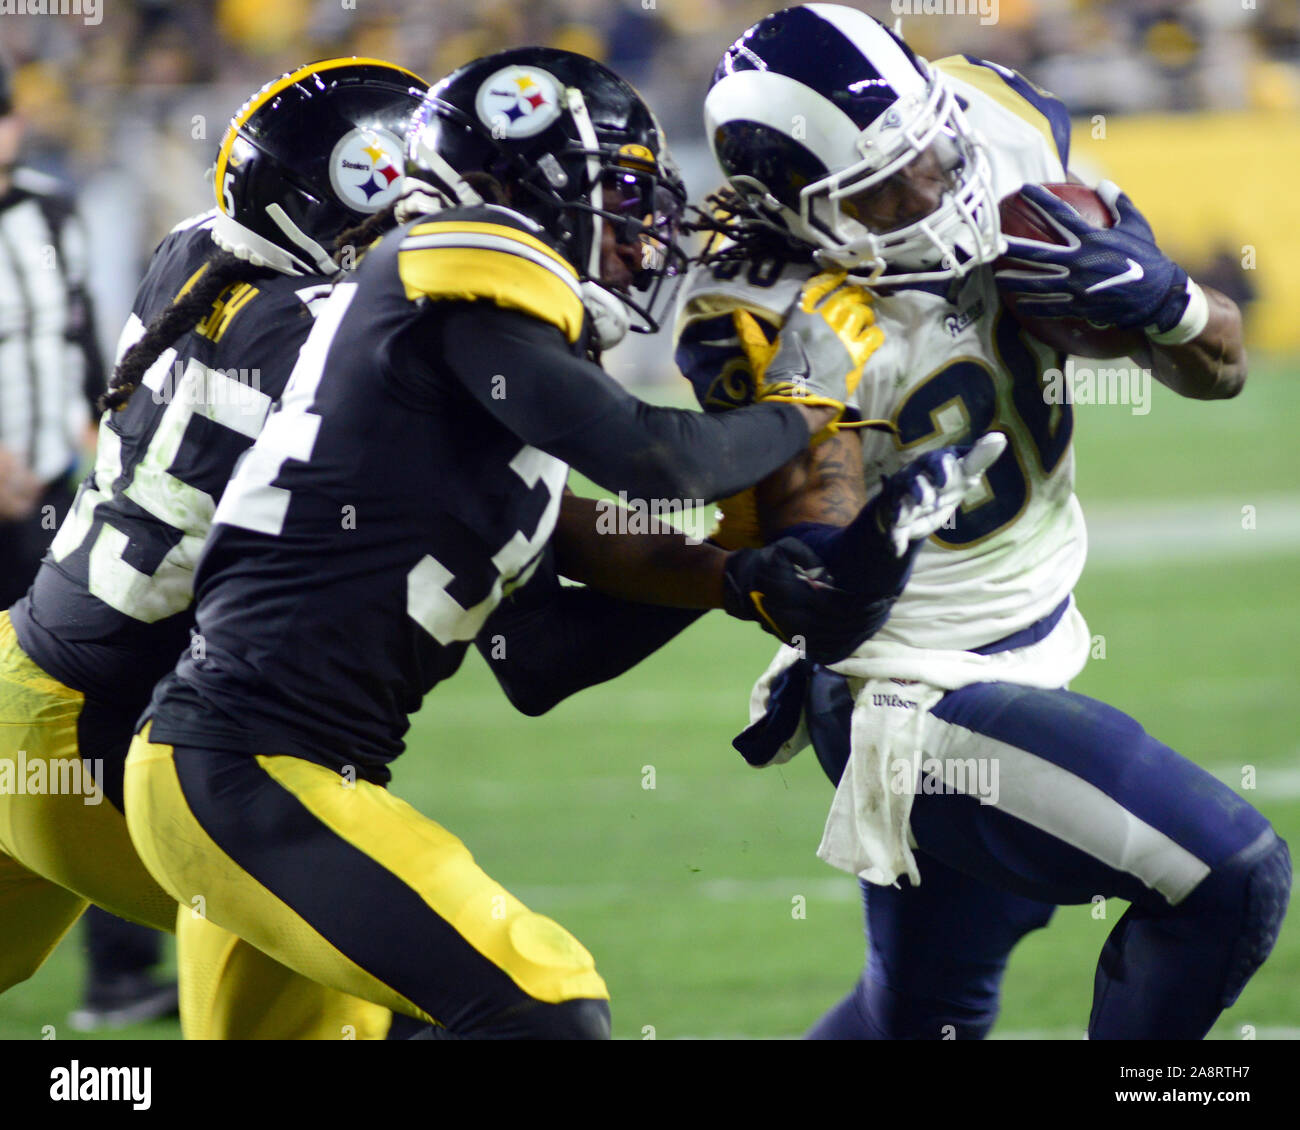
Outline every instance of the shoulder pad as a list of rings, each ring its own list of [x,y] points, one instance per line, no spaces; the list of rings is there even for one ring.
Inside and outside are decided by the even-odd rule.
[[[692,268],[687,281],[676,329],[678,339],[690,324],[745,310],[770,325],[779,326],[785,311],[797,297],[804,283],[817,269],[809,264],[772,261],[757,263],[737,261],[715,265],[698,265]]]
[[[178,223],[170,230],[169,235],[197,227],[210,227],[218,211],[214,208],[186,218]]]
[[[946,76],[984,96],[1038,133],[1048,154],[1059,161],[1063,169],[1068,169],[1071,122],[1067,108],[1058,98],[1034,84],[1016,71],[998,64],[969,55],[956,55],[937,60],[932,65]],[[1001,138],[980,119],[984,116],[968,107],[966,111],[976,127],[982,129],[994,150],[1010,140]]]
[[[520,310],[559,328],[571,344],[581,336],[585,314],[578,275],[572,265],[554,249],[544,230],[526,217],[500,206],[483,205],[440,212],[416,221],[406,228],[397,252],[398,271],[408,300],[489,301],[504,308]]]

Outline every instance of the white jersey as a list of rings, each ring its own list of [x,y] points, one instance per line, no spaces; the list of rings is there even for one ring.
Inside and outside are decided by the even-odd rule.
[[[912,286],[875,298],[875,314],[885,342],[869,360],[854,398],[863,419],[890,420],[899,431],[862,430],[864,467],[868,490],[916,456],[950,444],[966,444],[987,431],[1003,431],[1010,443],[986,474],[984,493],[962,507],[953,525],[931,537],[918,555],[910,581],[876,640],[925,649],[972,650],[1001,641],[1051,615],[1069,596],[1083,568],[1086,550],[1085,522],[1073,491],[1072,410],[1069,404],[1048,403],[1043,393],[1044,371],[1064,363],[1054,351],[1024,334],[1000,302],[990,266],[962,278],[954,296]],[[999,200],[1026,184],[1065,181],[1063,113],[1043,113],[1049,99],[1012,72],[957,56],[934,64],[949,76],[971,124],[988,142],[995,194]],[[744,375],[725,356],[724,333],[732,312],[743,308],[774,325],[816,267],[774,263],[697,269],[689,284],[679,330],[683,348],[707,363],[688,373],[705,408],[738,403]],[[711,366],[717,374],[705,388],[700,375]]]

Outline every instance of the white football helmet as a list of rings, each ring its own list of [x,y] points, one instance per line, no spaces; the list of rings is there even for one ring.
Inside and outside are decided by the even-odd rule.
[[[820,264],[845,268],[868,281],[892,284],[953,279],[997,258],[1004,249],[986,144],[968,122],[952,86],[891,31],[864,12],[839,5],[814,3],[777,12],[751,27],[724,53],[705,103],[705,126],[715,157],[732,186],[756,213],[815,249]],[[891,230],[873,230],[844,210],[845,203],[881,185],[929,151],[949,183],[932,213]]]

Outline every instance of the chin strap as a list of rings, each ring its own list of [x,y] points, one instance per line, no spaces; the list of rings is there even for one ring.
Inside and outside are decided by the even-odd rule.
[[[328,251],[320,244],[311,238],[292,222],[287,214],[277,202],[266,206],[267,215],[285,235],[288,239],[303,250],[321,273],[327,275],[337,273],[339,268]]]
[[[586,268],[587,279],[599,280],[601,276],[601,264],[603,233],[603,191],[599,153],[599,141],[591,121],[581,90],[575,87],[567,87],[565,93],[566,105],[573,119],[582,145],[588,154],[586,159],[588,178],[591,185],[588,202],[592,210],[592,236]]]
[[[621,342],[629,331],[630,319],[627,307],[618,297],[599,284],[591,280],[581,282],[581,290],[584,306],[590,318],[593,333],[598,348],[602,351],[609,349]]]
[[[311,274],[336,275],[341,270],[321,245],[310,239],[294,226],[277,203],[267,207],[268,215],[294,243],[303,248],[311,258],[297,256],[244,226],[219,209],[209,230],[213,241],[223,249],[255,266],[267,267],[292,276]]]
[[[418,158],[437,179],[436,183],[415,176],[405,176],[395,211],[395,218],[399,224],[418,215],[441,211],[451,207],[482,205],[484,198],[466,182],[452,165],[430,146],[422,146]]]
[[[598,346],[603,351],[617,344],[628,334],[630,315],[625,303],[600,283],[604,219],[601,213],[604,207],[598,139],[581,91],[574,86],[565,90],[566,105],[574,121],[580,142],[587,153],[587,171],[590,184],[589,203],[592,209],[592,234],[586,267],[586,278],[581,285],[584,302]]]

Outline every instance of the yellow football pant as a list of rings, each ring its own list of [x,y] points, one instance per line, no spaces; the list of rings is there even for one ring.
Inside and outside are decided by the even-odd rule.
[[[177,902],[149,875],[132,845],[123,815],[108,801],[78,752],[77,725],[85,697],[46,674],[22,651],[6,612],[0,614],[0,993],[34,974],[91,901],[122,917],[171,933],[179,924],[178,958],[182,973],[182,1019],[189,1038],[260,1038],[383,1039],[391,1018],[388,1010],[335,992],[301,978],[246,943],[182,907],[178,924]]]
[[[126,768],[125,791],[129,829],[142,861],[179,903],[202,906],[207,917],[312,980],[457,1032],[472,1031],[511,1009],[585,999],[606,1000],[609,995],[588,951],[555,921],[533,912],[481,870],[460,840],[387,790],[363,780],[349,781],[332,770],[297,757],[234,754],[151,742],[149,725],[133,741]]]

